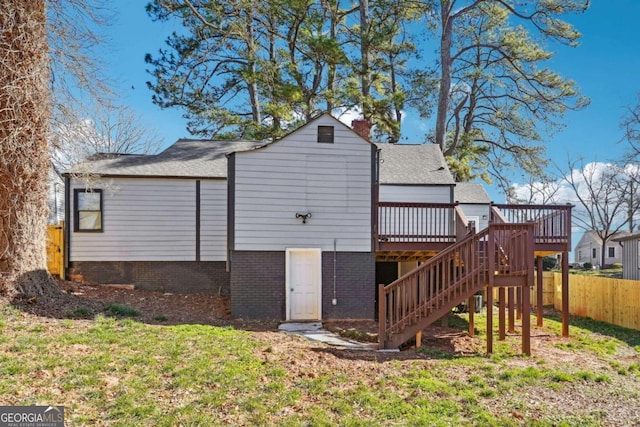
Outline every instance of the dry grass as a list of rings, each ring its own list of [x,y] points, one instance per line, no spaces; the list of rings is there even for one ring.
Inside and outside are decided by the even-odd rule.
[[[547,318],[545,328],[532,331],[533,357],[519,356],[519,336],[496,343],[494,356],[484,357],[482,317],[476,322],[480,329],[478,338],[467,337],[465,316],[453,316],[452,328],[434,328],[424,337],[424,347],[395,353],[360,352],[335,349],[270,330],[245,330],[240,322],[235,327],[192,323],[165,325],[149,320],[149,314],[139,305],[140,317],[114,319],[101,315],[87,319],[61,319],[39,316],[6,306],[0,310],[0,405],[63,404],[69,425],[453,425],[633,425],[640,417],[637,401],[640,397],[640,344],[637,333],[591,321],[575,320],[571,339],[558,338],[559,322]],[[353,324],[343,325],[343,329],[355,329]]]

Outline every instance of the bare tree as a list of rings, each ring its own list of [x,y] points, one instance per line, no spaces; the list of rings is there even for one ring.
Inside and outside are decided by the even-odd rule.
[[[573,219],[576,226],[586,231],[593,231],[602,241],[601,256],[601,265],[604,265],[606,245],[613,235],[622,230],[630,219],[627,202],[630,189],[630,180],[625,179],[626,173],[625,169],[610,163],[585,163],[581,160],[568,162],[569,173],[564,176],[563,180],[573,191],[578,206],[573,212]]]
[[[49,160],[47,137],[50,114],[49,62],[45,6],[45,0],[2,0],[0,7],[0,289],[11,298],[19,294],[41,295],[51,291],[46,263],[47,179]]]
[[[528,175],[528,181],[526,184],[504,187],[507,200],[507,203],[514,204],[551,204],[561,202],[559,195],[562,185],[562,183],[548,176],[541,178],[537,178],[533,175]]]
[[[638,94],[637,101],[635,105],[629,107],[621,122],[621,126],[624,131],[624,139],[629,144],[631,158],[637,159],[640,155],[640,94]]]
[[[113,97],[112,83],[103,71],[102,52],[109,44],[105,31],[115,19],[115,13],[110,9],[108,0],[77,0],[51,1],[47,2],[47,36],[50,55],[51,77],[51,87],[53,94],[53,119],[68,122],[64,113],[70,111],[70,105],[100,103],[107,102]]]
[[[80,162],[93,155],[100,153],[141,154],[151,154],[157,152],[162,145],[164,141],[157,133],[142,125],[141,118],[129,106],[115,105],[108,103],[96,103],[92,109],[84,110],[70,109],[61,111],[63,118],[56,120],[52,132],[52,159],[56,167],[60,170],[66,170],[71,166]]]

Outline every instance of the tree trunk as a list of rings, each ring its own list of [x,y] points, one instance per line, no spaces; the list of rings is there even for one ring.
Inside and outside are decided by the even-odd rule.
[[[451,52],[453,25],[449,2],[447,1],[441,1],[441,19],[442,31],[440,43],[440,52],[441,74],[436,122],[435,136],[436,144],[438,144],[443,152],[445,151],[446,127],[447,115],[450,95],[451,81]]]
[[[11,298],[20,295],[30,296],[50,294],[56,290],[47,271],[46,260],[47,193],[49,162],[47,141],[50,113],[49,58],[46,29],[45,0],[3,0],[0,11],[0,291]]]
[[[360,5],[360,20],[361,32],[360,36],[361,64],[361,90],[363,98],[362,111],[362,117],[370,123],[372,115],[370,105],[370,89],[371,83],[369,73],[369,53],[370,49],[369,32],[369,9],[368,0],[361,0]]]

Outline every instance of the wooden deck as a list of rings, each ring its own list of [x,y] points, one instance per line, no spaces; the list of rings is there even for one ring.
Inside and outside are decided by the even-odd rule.
[[[378,261],[397,261],[414,260],[423,261],[433,256],[464,238],[470,231],[467,220],[458,204],[378,202],[377,207],[374,235],[375,247]],[[520,205],[492,204],[490,211],[490,223],[535,223],[534,236],[534,249],[536,256],[541,256],[569,251],[571,247],[571,205]]]
[[[501,293],[517,290],[519,296],[519,310],[523,313],[530,312],[530,288],[533,284],[536,263],[541,277],[541,255],[563,252],[563,265],[568,269],[566,257],[571,245],[571,206],[511,205],[492,205],[489,227],[477,233],[468,224],[458,205],[381,203],[377,210],[376,249],[377,259],[389,261],[416,260],[425,261],[418,267],[387,286],[380,285],[378,298],[379,306],[380,348],[390,348],[399,346],[447,313],[458,304],[468,299],[471,307],[474,293],[486,289],[487,305],[492,305],[492,289],[497,286]],[[523,353],[530,354],[529,316],[523,316],[522,324],[523,338]],[[492,352],[492,316],[487,316],[487,352]],[[500,339],[504,339],[504,312],[500,311]],[[568,318],[563,310],[563,335],[568,336]],[[508,307],[512,318],[513,303]],[[502,300],[500,310],[505,310]],[[448,247],[440,249],[445,242]],[[473,323],[470,317],[470,332]]]

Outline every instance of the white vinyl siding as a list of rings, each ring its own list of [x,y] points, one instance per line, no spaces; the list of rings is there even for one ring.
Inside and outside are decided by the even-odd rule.
[[[219,180],[211,181],[203,180],[201,183],[201,209],[200,218],[201,230],[200,234],[201,238],[201,261],[226,261],[227,235],[227,180]]]
[[[379,186],[379,201],[384,202],[429,203],[452,203],[452,186],[442,185],[389,185],[385,184]]]
[[[49,224],[58,224],[59,222],[64,220],[64,199],[65,195],[64,188],[64,182],[60,176],[55,171],[52,166],[48,173],[48,210],[49,208],[48,221]]]
[[[195,261],[195,198],[196,185],[194,180],[150,179],[118,179],[92,182],[91,187],[103,190],[103,232],[97,233],[71,232],[70,261]],[[73,179],[72,190],[76,188],[82,189],[86,188],[84,183]]]
[[[338,251],[370,252],[372,235],[371,216],[372,168],[372,146],[345,127],[329,118],[323,117],[304,127],[278,142],[258,150],[236,153],[234,178],[235,182],[235,250],[268,250],[279,251],[291,247],[319,248],[332,251],[335,238]],[[335,126],[334,144],[317,143],[317,125]],[[295,217],[296,213],[313,215],[304,223]]]

